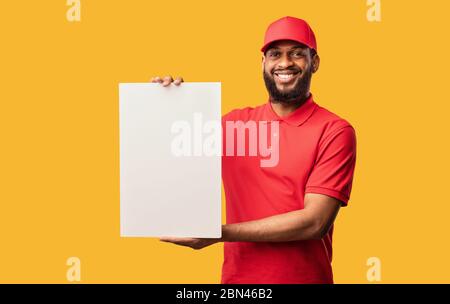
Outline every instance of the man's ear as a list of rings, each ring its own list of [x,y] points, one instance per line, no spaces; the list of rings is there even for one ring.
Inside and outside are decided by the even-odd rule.
[[[264,53],[262,56],[262,71],[264,72],[265,57]]]
[[[315,54],[312,59],[312,71],[313,73],[317,72],[318,68],[319,70],[320,62],[320,58],[318,54]]]

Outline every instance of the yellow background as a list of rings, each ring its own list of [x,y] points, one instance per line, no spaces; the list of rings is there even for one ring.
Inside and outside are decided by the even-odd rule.
[[[309,21],[317,35],[321,66],[313,81],[312,91],[318,103],[350,121],[358,133],[358,160],[350,206],[341,210],[335,226],[333,267],[336,283],[366,283],[367,259],[373,256],[380,258],[382,265],[382,283],[450,282],[448,222],[450,206],[447,194],[450,170],[448,137],[449,97],[448,72],[450,67],[448,37],[450,3],[441,0],[419,1],[382,0],[382,23],[369,23],[366,18],[366,0],[317,1],[201,1],[81,0],[81,22],[68,22],[66,18],[68,7],[65,0],[18,1],[9,0],[1,2],[0,17],[1,44],[0,137],[0,282],[66,282],[66,259],[73,256],[81,258],[81,283],[137,282],[156,283],[219,283],[223,245],[219,244],[197,251],[160,242],[156,239],[126,239],[119,236],[118,82],[144,82],[157,75],[183,76],[186,81],[222,81],[224,113],[234,108],[265,103],[267,96],[261,73],[261,55],[259,51],[265,29],[270,22],[285,15],[300,17]]]

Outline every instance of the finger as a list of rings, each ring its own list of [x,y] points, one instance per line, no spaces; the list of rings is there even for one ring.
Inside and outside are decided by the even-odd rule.
[[[161,242],[172,243],[176,243],[176,241],[171,239],[160,239]]]
[[[192,238],[178,237],[161,237],[160,240],[164,241],[180,243],[187,243],[195,241],[197,239]]]
[[[174,82],[174,84],[178,86],[183,82],[184,82],[183,78],[181,77],[177,77]]]
[[[155,77],[153,77],[152,80],[153,83],[160,83],[164,80],[162,80],[161,77],[157,76]]]
[[[191,243],[182,241],[180,241],[173,239],[161,239],[161,241],[176,245],[180,246],[191,247]]]
[[[172,237],[162,237],[161,236],[160,241],[165,242],[173,242],[176,240]]]
[[[180,242],[188,241],[190,239],[185,238],[171,237],[162,237],[161,236],[160,241],[167,242],[177,243]]]
[[[173,82],[173,78],[170,76],[165,76],[163,79],[163,86],[166,86],[171,85],[169,84]]]

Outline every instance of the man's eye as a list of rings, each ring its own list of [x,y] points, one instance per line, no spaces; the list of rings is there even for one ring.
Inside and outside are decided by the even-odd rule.
[[[269,53],[269,57],[274,57],[278,56],[278,53],[274,53],[276,52],[272,53]]]
[[[304,56],[303,52],[295,52],[293,53],[294,57],[299,58],[303,57]]]

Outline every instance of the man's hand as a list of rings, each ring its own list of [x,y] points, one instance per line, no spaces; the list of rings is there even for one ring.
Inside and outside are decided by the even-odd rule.
[[[222,239],[199,238],[188,238],[168,237],[161,237],[160,241],[172,243],[178,245],[189,247],[193,249],[198,250],[216,243],[221,241],[220,240]]]
[[[173,83],[178,86],[184,81],[182,77],[178,77],[174,80],[171,75],[162,77],[157,76],[152,78],[151,81],[153,83],[161,83],[164,87],[168,86],[172,83]]]

